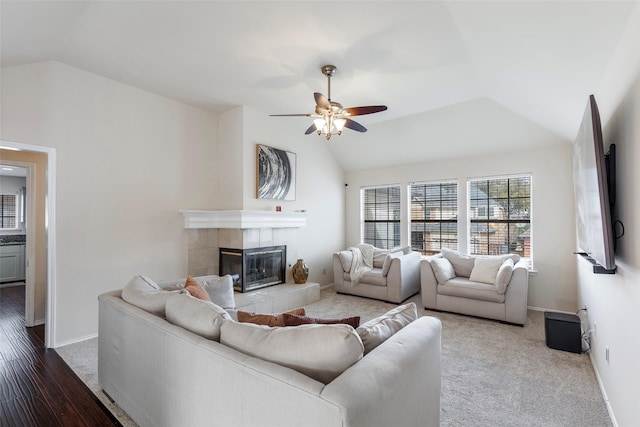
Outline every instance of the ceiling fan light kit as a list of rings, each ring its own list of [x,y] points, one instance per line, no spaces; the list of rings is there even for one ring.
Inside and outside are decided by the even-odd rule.
[[[310,127],[306,130],[305,134],[310,134],[315,132],[319,135],[325,135],[327,141],[334,135],[341,135],[342,131],[345,127],[359,132],[367,132],[365,127],[348,117],[375,113],[387,110],[387,107],[383,105],[375,106],[368,106],[344,108],[341,103],[331,101],[331,78],[335,73],[337,69],[334,65],[326,65],[321,68],[322,73],[327,77],[328,83],[328,98],[317,92],[313,94],[316,102],[315,114],[293,114],[271,115],[272,116],[293,116],[316,117]]]

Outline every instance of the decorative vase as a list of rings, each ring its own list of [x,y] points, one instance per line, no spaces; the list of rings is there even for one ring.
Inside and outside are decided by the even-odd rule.
[[[292,268],[292,273],[295,284],[302,284],[306,283],[308,277],[309,271],[308,266],[305,264],[303,259],[298,259],[296,263]]]

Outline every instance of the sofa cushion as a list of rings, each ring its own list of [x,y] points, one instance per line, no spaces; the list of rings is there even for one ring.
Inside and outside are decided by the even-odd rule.
[[[444,258],[445,258],[453,265],[456,277],[470,277],[472,271],[474,267],[475,260],[474,256],[467,255],[447,248],[442,248],[441,252]]]
[[[169,291],[162,289],[151,279],[145,276],[137,275],[132,278],[122,290],[122,299],[127,302],[148,312],[163,317],[165,316],[165,303],[168,297],[175,294],[185,293],[183,289]]]
[[[364,348],[361,339],[352,327],[345,325],[322,325],[316,324],[294,327],[276,328],[248,323],[230,322],[224,322],[221,328],[221,334],[220,343],[251,356],[289,367],[325,384],[329,383],[344,371],[363,357]]]
[[[288,313],[283,313],[284,326],[297,326],[305,324],[344,324],[352,326],[353,328],[357,328],[360,323],[360,316],[353,316],[340,319],[326,319],[307,317],[303,315],[299,315]]]
[[[380,268],[384,270],[384,266],[387,258],[387,255],[391,254],[395,254],[399,255],[406,254],[410,253],[412,250],[410,246],[406,246],[402,247],[397,247],[390,249],[386,249],[374,248],[373,255],[373,268]]]
[[[453,266],[446,258],[442,257],[435,257],[429,260],[435,276],[438,283],[442,284],[455,277],[456,277],[455,271]]]
[[[494,284],[489,284],[478,282],[474,282],[466,278],[455,277],[444,284],[438,286],[437,290],[438,294],[459,297],[481,300],[499,303],[503,303],[505,300],[505,295],[498,293]]]
[[[359,284],[365,284],[379,286],[387,286],[387,277],[383,276],[381,268],[374,268],[370,270],[363,273],[360,279]]]
[[[350,272],[353,259],[353,255],[352,251],[348,250],[344,250],[346,251],[340,251],[338,254],[342,267],[344,272],[348,273]]]
[[[506,289],[510,280],[511,279],[514,267],[513,259],[509,258],[503,262],[498,271],[495,284],[498,293],[503,294],[506,292]]]
[[[397,307],[389,311],[383,315],[370,320],[355,329],[362,341],[364,346],[364,354],[366,354],[381,344],[401,329],[418,318],[416,304],[412,302]]]
[[[476,257],[474,267],[469,278],[472,281],[486,283],[495,285],[498,272],[504,260],[502,257],[485,257],[480,256]]]
[[[166,303],[166,317],[167,321],[208,339],[219,341],[220,335],[220,327],[225,320],[231,320],[230,316],[224,309],[209,301],[202,300],[187,294],[174,294],[167,298]]]
[[[208,278],[201,283],[208,294],[212,302],[226,309],[236,309],[233,285],[233,278],[229,275],[225,275],[223,276],[216,276]]]
[[[188,276],[185,283],[184,288],[192,296],[201,300],[211,302],[211,299],[209,295],[202,285],[192,277]]]
[[[238,310],[237,313],[237,319],[239,322],[252,323],[261,325],[272,326],[285,326],[284,317],[285,313],[277,314],[267,314],[251,313]],[[301,307],[285,312],[288,314],[303,316],[305,315],[305,308]]]
[[[401,251],[395,251],[397,252],[392,252],[386,255],[385,260],[382,267],[382,275],[386,277],[388,274],[393,259],[399,258],[405,254]]]

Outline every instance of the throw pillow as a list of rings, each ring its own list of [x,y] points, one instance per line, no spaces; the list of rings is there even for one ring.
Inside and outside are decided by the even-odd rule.
[[[324,319],[307,317],[288,313],[283,313],[284,326],[297,326],[305,324],[346,324],[351,326],[356,329],[360,323],[360,317],[356,316],[348,317],[340,319]]]
[[[344,272],[348,273],[350,272],[353,259],[353,255],[352,251],[348,250],[346,251],[340,251],[339,254],[339,258]]]
[[[457,277],[464,277],[469,278],[472,271],[474,267],[475,257],[471,256],[446,248],[442,248],[441,251],[443,257],[447,259],[453,266]]]
[[[167,321],[208,339],[219,341],[220,335],[220,328],[225,320],[231,320],[231,318],[225,310],[211,302],[202,300],[186,294],[181,295],[179,294],[167,298],[166,305],[166,315]]]
[[[236,309],[233,285],[233,280],[230,274],[219,277],[213,277],[208,279],[203,282],[203,286],[209,296],[211,301],[223,308],[228,309]]]
[[[469,280],[482,283],[495,284],[498,271],[504,260],[502,257],[476,257],[474,266],[470,276],[469,275]]]
[[[201,300],[211,302],[209,295],[202,285],[196,280],[192,276],[188,276],[184,285],[184,289],[188,291],[190,295]]]
[[[281,327],[285,326],[284,318],[284,314],[288,314],[300,316],[305,316],[305,311],[304,307],[300,307],[281,314],[259,314],[241,311],[237,311],[237,316],[238,322],[251,323],[273,327]]]
[[[446,258],[442,257],[439,257],[430,259],[430,263],[437,281],[439,284],[443,284],[447,282],[447,281],[456,277],[455,271],[453,266]]]
[[[168,297],[177,293],[183,293],[185,290],[166,291],[162,289],[151,279],[145,276],[138,275],[133,277],[122,290],[122,299],[127,302],[148,312],[163,317],[165,316],[165,302]]]
[[[373,250],[373,263],[372,267],[375,268],[382,268],[387,255],[391,252],[390,251],[385,249],[375,248]]]
[[[386,277],[388,273],[392,262],[394,258],[400,258],[400,257],[405,254],[401,251],[395,251],[397,252],[392,252],[386,255],[386,257],[382,267],[382,275]]]
[[[381,344],[404,327],[418,318],[416,304],[412,302],[397,307],[389,311],[383,315],[370,320],[359,327],[356,330],[362,341],[364,346],[364,354],[366,354]]]
[[[337,377],[348,368],[360,360],[363,355],[363,344],[355,330],[347,325],[321,325],[317,324],[305,325],[293,328],[273,328],[249,323],[229,322],[223,322],[221,329],[220,343],[251,356],[287,367],[302,373],[326,385]]]
[[[498,271],[496,278],[495,285],[498,293],[503,294],[505,293],[509,282],[512,276],[514,268],[514,264],[513,259],[509,258],[503,262]]]

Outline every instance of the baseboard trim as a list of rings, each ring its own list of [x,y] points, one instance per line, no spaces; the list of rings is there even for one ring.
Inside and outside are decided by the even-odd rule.
[[[7,288],[19,286],[25,286],[25,282],[23,281],[19,281],[17,282],[9,282],[0,284],[0,288]]]
[[[544,311],[548,311],[558,313],[570,314],[574,315],[576,314],[575,312],[571,312],[559,310],[545,308],[532,306],[527,306],[527,310],[546,312]]]
[[[596,365],[594,361],[592,353],[589,353],[589,357],[600,389],[611,421],[614,427],[619,427],[617,422],[607,394],[605,388],[598,370]]]
[[[60,343],[56,343],[55,347],[52,348],[55,348],[64,347],[64,346],[78,343],[92,339],[97,338],[99,334],[95,333],[90,335],[79,338],[66,341]]]
[[[334,283],[329,283],[331,284],[326,284],[324,285],[320,284],[320,290],[323,291],[321,290],[326,290],[330,288],[334,287]]]

